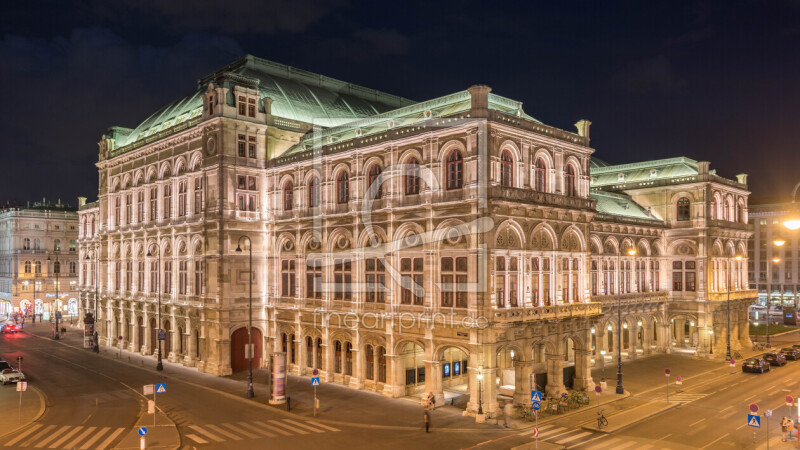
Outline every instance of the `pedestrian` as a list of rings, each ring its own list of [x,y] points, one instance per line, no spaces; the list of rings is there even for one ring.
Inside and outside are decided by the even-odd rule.
[[[787,417],[787,425],[788,439],[792,441],[792,436],[794,428],[794,424],[792,419],[789,417]]]
[[[504,416],[505,428],[509,428],[511,423],[511,417],[513,413],[513,407],[511,402],[507,400],[504,406]]]
[[[66,329],[67,328],[63,327],[61,329],[61,336],[64,337],[66,333]]]
[[[426,408],[425,408],[423,413],[424,415],[424,420],[426,433],[430,432],[429,431],[430,423],[431,420],[430,415],[430,409]]]
[[[786,433],[788,430],[788,417],[784,416],[781,421],[782,438],[782,442],[786,442]]]
[[[289,396],[287,396],[287,411],[291,411],[291,397]]]

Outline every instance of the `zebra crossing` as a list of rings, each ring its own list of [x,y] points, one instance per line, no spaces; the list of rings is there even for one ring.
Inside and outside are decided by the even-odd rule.
[[[671,402],[677,402],[686,403],[698,400],[704,398],[710,394],[704,393],[679,393],[674,394],[670,394],[669,398]]]
[[[546,424],[538,427],[539,433],[539,439],[548,442],[566,446],[584,442],[599,436],[605,436],[605,434],[581,429],[561,427],[550,424]],[[533,438],[534,429],[533,428],[517,434]]]
[[[187,425],[183,434],[197,444],[211,444],[229,441],[240,441],[244,440],[283,437],[330,432],[337,432],[342,430],[314,421],[294,419],[277,419],[272,420],[196,425]]]
[[[6,447],[21,447],[63,449],[105,449],[110,447],[122,434],[127,429],[122,427],[114,427],[55,425],[34,424],[1,444]]]

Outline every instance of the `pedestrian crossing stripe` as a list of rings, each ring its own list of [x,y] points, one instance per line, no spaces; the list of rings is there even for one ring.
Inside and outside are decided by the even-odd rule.
[[[245,439],[263,439],[262,435],[269,437],[276,437],[276,432],[285,436],[306,435],[313,433],[337,432],[342,430],[314,421],[287,419],[276,419],[274,420],[231,423],[223,423],[218,426],[210,424],[198,425],[188,425],[190,432],[185,435],[197,444],[206,444],[210,441],[221,442],[232,440],[239,441]]]
[[[59,448],[68,449],[79,448],[85,450],[90,449],[104,449],[109,447],[129,428],[119,427],[94,427],[63,425],[46,425],[36,424],[13,437],[9,440],[0,444],[4,447],[25,447],[29,446],[39,448]]]

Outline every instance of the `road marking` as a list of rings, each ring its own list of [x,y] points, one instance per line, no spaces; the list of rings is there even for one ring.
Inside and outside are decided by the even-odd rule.
[[[98,427],[91,426],[93,427],[89,427],[82,433],[76,438],[66,445],[64,446],[67,448],[73,448],[82,440],[94,430]]]
[[[286,422],[294,425],[299,426],[305,429],[310,430],[313,432],[319,433],[323,433],[326,431],[317,429],[306,424],[289,419],[282,419]]]
[[[205,440],[194,434],[188,434],[187,437],[193,440],[199,444],[204,444],[209,442]]]
[[[618,450],[629,447],[636,444],[636,442],[634,441],[630,441],[619,445],[615,447],[615,450]]]
[[[266,428],[279,433],[285,436],[289,436],[293,435],[291,433],[279,428],[259,421],[255,421],[254,423],[261,426],[261,427]]]
[[[248,423],[242,422],[241,421],[240,425],[249,429],[256,432],[268,437],[276,437],[276,435],[267,431],[260,429],[255,426]]]
[[[748,423],[746,423],[736,428],[736,430],[738,430],[748,425]]]
[[[111,444],[114,439],[126,429],[124,428],[118,428],[115,432],[110,435],[103,443],[99,445],[98,449],[100,450],[104,449]]]
[[[217,442],[224,442],[224,439],[220,438],[217,436],[203,429],[198,426],[192,425],[188,427],[199,433]]]
[[[535,427],[521,433],[518,433],[518,435],[523,436],[534,433],[535,429]],[[549,429],[547,428],[551,428],[555,425],[548,424],[547,425],[543,425],[539,427],[540,434],[543,430]]]
[[[95,442],[100,439],[103,435],[111,429],[110,427],[103,427],[98,430],[97,434],[96,434],[90,438],[90,440],[84,443],[84,444],[81,448],[81,450],[85,450],[90,448],[94,442]]]
[[[241,422],[238,426],[228,423],[222,423],[220,427],[225,427],[237,433],[239,433],[250,439],[256,439],[261,437],[245,430],[241,425]]]
[[[562,445],[568,443],[572,441],[592,434],[591,432],[583,432],[576,435],[571,436],[567,438],[557,441],[556,444]]]
[[[700,423],[706,420],[706,418],[703,418],[689,425],[691,427]]]
[[[5,446],[11,446],[13,445],[35,431],[42,427],[42,425],[40,424],[36,424],[24,432],[18,435],[13,439],[10,441],[6,442]]]
[[[557,432],[553,435],[546,436],[550,439],[554,439],[562,437],[567,435],[575,431],[574,429],[565,429],[565,431],[561,432],[562,431]],[[540,438],[542,438],[542,434],[540,432]]]
[[[756,394],[754,395],[753,395],[745,399],[744,400],[745,403],[759,395],[760,394]]]
[[[700,448],[702,449],[706,448],[719,441],[729,435],[729,433],[725,433],[725,434],[721,436],[715,440],[706,445]]]
[[[43,440],[36,444],[35,447],[39,448],[43,447],[58,437],[58,436],[67,431],[72,427],[69,426],[62,426],[57,430],[52,433]]]
[[[56,448],[58,447],[65,442],[65,441],[79,432],[83,429],[83,426],[76,426],[75,429],[65,435],[60,439],[53,443],[49,448]]]
[[[732,408],[734,406],[730,405],[732,406],[729,406],[719,411],[720,413]]]
[[[243,438],[227,431],[221,428],[211,424],[206,424],[205,426],[218,433],[224,436],[226,436],[230,439],[237,440],[242,440]]]
[[[604,448],[621,440],[620,438],[611,438],[610,440],[599,443],[596,445],[589,448],[591,449],[599,449],[597,450]]]
[[[269,422],[275,425],[282,426],[284,426],[283,427],[291,430],[299,434],[303,434],[304,435],[309,434],[309,432],[293,427],[287,424],[285,424],[276,420],[272,420]]]
[[[311,424],[311,425],[332,431],[337,432],[342,430],[332,427],[328,426],[318,422],[312,421],[306,421],[306,423]]]

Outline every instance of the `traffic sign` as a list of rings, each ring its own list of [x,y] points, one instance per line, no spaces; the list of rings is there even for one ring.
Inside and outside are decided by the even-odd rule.
[[[316,369],[313,369],[312,373],[314,376],[318,376],[319,374],[319,370],[315,368]]]
[[[311,380],[311,386],[314,387],[320,386],[320,381],[319,377],[313,377]]]
[[[148,395],[153,395],[154,391],[154,384],[150,384],[146,385],[143,385],[143,395],[147,396]]]
[[[62,319],[62,315],[61,311],[56,311],[55,315],[56,319]]]
[[[676,379],[676,385],[682,385],[682,378],[681,376],[677,376]]]
[[[786,400],[785,398],[787,404],[790,405],[792,404],[794,400],[792,396],[786,396]]]
[[[536,402],[541,402],[543,396],[541,391],[532,390],[531,393],[531,401]]]
[[[730,361],[730,366],[733,367],[735,366],[735,361],[736,360],[732,359]]]
[[[666,369],[665,370],[665,375],[668,376],[672,373],[671,372],[669,368],[668,368]]]
[[[772,410],[768,410],[765,412],[765,416],[768,418],[772,416]]]
[[[156,338],[160,341],[162,341],[166,340],[166,333],[163,329],[159,329],[158,334],[158,338]]]
[[[148,429],[145,427],[139,427],[138,429],[138,433],[140,436],[144,436],[148,433]]]
[[[16,385],[16,390],[19,391],[26,391],[27,389],[27,384],[29,383],[22,381],[18,381]]]
[[[600,385],[596,385],[595,387],[595,391],[598,395],[599,394],[602,392],[602,387]]]
[[[758,404],[750,404],[749,406],[749,410],[753,413],[757,413],[759,409],[757,405]]]
[[[166,393],[167,389],[166,387],[166,383],[157,383],[156,386],[156,393]]]
[[[534,430],[533,434],[534,438],[538,438],[539,436],[539,431],[538,427],[535,427]]]
[[[538,411],[540,408],[540,402],[533,401],[535,402],[532,403],[532,407],[534,411]]]
[[[760,428],[760,417],[757,415],[753,414],[749,414],[747,420],[747,424],[748,426],[753,427]]]

